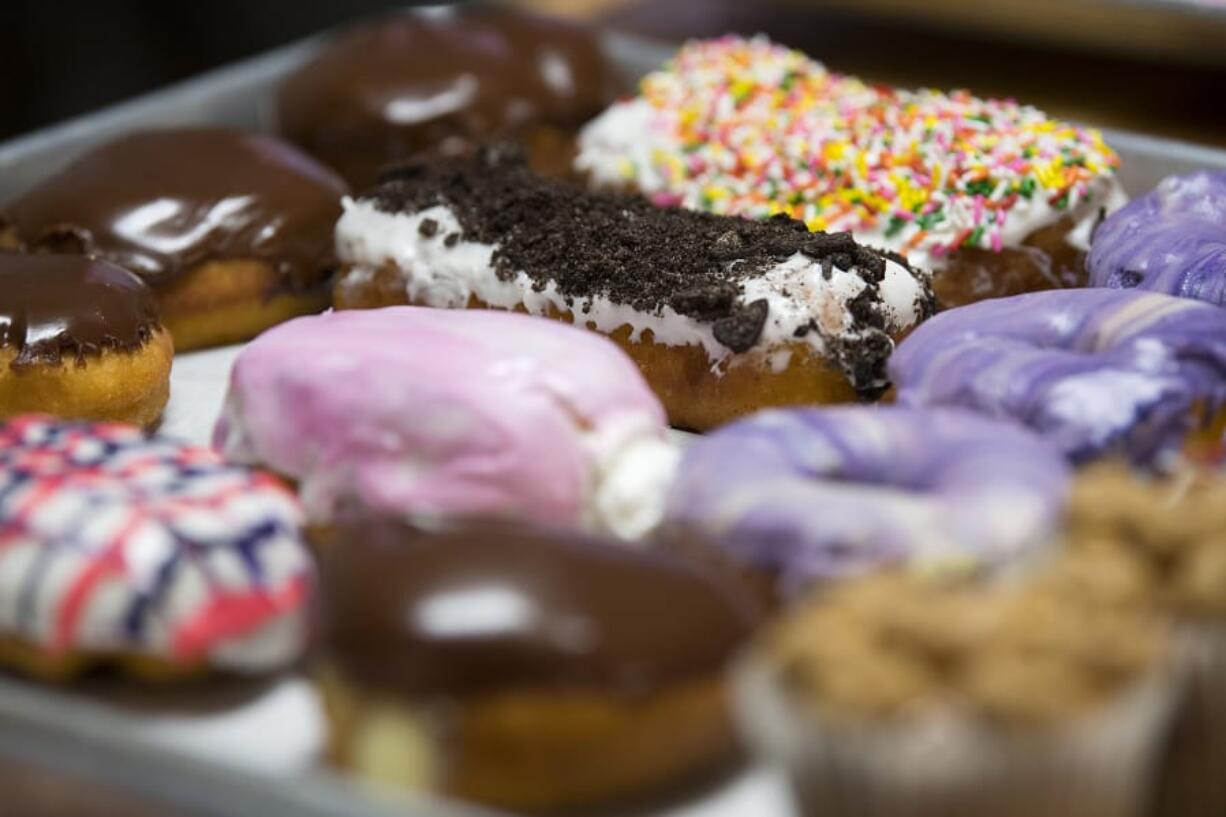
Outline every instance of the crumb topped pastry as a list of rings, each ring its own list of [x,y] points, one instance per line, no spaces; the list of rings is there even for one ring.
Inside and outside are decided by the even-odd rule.
[[[1100,596],[1068,593],[1060,584],[1038,578],[991,584],[898,575],[878,575],[841,584],[785,613],[740,663],[734,681],[739,721],[748,738],[762,756],[786,769],[805,817],[991,815],[995,817],[1078,816],[1131,817],[1145,813],[1156,762],[1182,687],[1167,661],[1173,652],[1163,619],[1146,605],[1105,604]]]
[[[748,410],[775,403],[843,401],[877,396],[886,388],[885,365],[897,337],[934,312],[930,278],[895,255],[868,250],[844,234],[814,234],[787,217],[760,222],[656,207],[635,196],[589,192],[536,176],[517,158],[492,150],[470,161],[405,167],[389,174],[381,185],[362,198],[345,201],[345,213],[337,227],[337,249],[345,269],[334,296],[338,307],[370,307],[405,302],[442,307],[488,306],[565,319],[613,336],[634,357],[665,403],[675,424],[704,428]]]
[[[1096,131],[1053,120],[1036,109],[1008,100],[983,100],[963,91],[904,90],[875,85],[831,72],[803,54],[763,39],[725,38],[687,43],[665,68],[644,78],[637,97],[616,104],[583,131],[576,166],[599,185],[635,188],[659,202],[718,213],[764,218],[783,212],[815,230],[851,231],[858,240],[905,254],[915,265],[936,270],[937,295],[944,306],[1037,289],[1074,285],[1084,280],[1083,258],[1091,229],[1103,210],[1120,206],[1124,195],[1112,172],[1120,160]]]

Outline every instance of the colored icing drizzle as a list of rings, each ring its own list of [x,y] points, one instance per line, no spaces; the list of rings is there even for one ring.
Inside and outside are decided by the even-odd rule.
[[[116,266],[81,256],[26,255],[0,252],[0,346],[15,350],[14,369],[37,363],[58,363],[65,357],[79,361],[108,349],[130,351],[143,345],[159,325],[158,311],[151,291],[137,276]]]
[[[1119,159],[1095,131],[1050,119],[1036,109],[1008,100],[983,100],[964,92],[909,91],[873,85],[831,72],[799,52],[758,39],[725,38],[686,44],[666,67],[642,80],[639,98],[616,105],[584,131],[577,166],[602,183],[628,183],[654,195],[660,203],[759,218],[782,213],[804,221],[812,230],[850,230],[864,241],[899,251],[921,266],[938,266],[952,253],[967,246],[997,251],[1089,204],[1102,205],[1119,196],[1112,172]]]
[[[133,133],[102,145],[15,200],[0,208],[29,247],[59,252],[94,254],[132,271],[160,289],[201,263],[213,260],[250,259],[266,261],[279,272],[286,287],[302,289],[320,283],[333,267],[331,237],[346,187],[343,181],[290,145],[270,137],[219,128],[196,128]]]
[[[343,522],[332,530],[323,553],[326,652],[345,675],[398,695],[470,695],[528,688],[593,688],[618,694],[647,694],[666,684],[715,677],[752,630],[758,610],[736,587],[724,584],[681,559],[528,528],[472,524],[428,533],[387,519]]]
[[[0,426],[0,631],[54,654],[145,655],[180,664],[203,662],[235,671],[265,671],[296,659],[305,645],[305,604],[314,579],[310,558],[298,535],[299,513],[294,497],[273,478],[225,464],[213,450],[149,437],[131,426],[61,422],[27,415]]]

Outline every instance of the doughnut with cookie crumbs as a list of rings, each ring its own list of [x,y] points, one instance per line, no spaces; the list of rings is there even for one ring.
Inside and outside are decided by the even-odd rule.
[[[917,266],[933,270],[937,298],[943,307],[1040,289],[1085,285],[1084,257],[1090,231],[1103,212],[1122,205],[1125,195],[1113,172],[1119,159],[1096,131],[1050,119],[1036,109],[1007,100],[982,100],[965,92],[909,91],[870,84],[831,72],[803,54],[763,39],[729,37],[686,44],[665,68],[642,79],[639,96],[617,103],[582,131],[577,166],[597,185],[639,190],[659,202],[719,213],[761,218],[784,212],[816,230],[850,230],[860,242],[902,253]]]
[[[162,325],[152,291],[135,275],[110,263],[81,256],[27,255],[0,251],[0,419],[28,412],[40,412],[67,418],[118,421],[151,427],[159,420],[169,397],[173,342]]]
[[[308,598],[313,585],[313,565],[299,534],[300,513],[292,495],[274,478],[224,463],[213,450],[148,436],[133,426],[66,422],[27,414],[0,426],[0,663],[42,678],[66,680],[94,667],[107,666],[155,680],[205,672],[263,673],[284,667],[299,658],[306,644]]]
[[[933,817],[948,815],[1007,817],[1135,817],[1146,813],[1157,762],[1183,687],[1169,661],[1175,650],[1163,618],[1147,606],[1109,604],[1097,596],[1077,596],[1036,577],[993,583],[888,574],[848,581],[800,602],[770,626],[737,667],[733,684],[738,721],[748,742],[767,760],[787,771],[804,817]]]
[[[911,268],[901,258],[859,246],[846,234],[812,234],[800,223],[783,217],[763,222],[657,207],[636,196],[591,192],[534,175],[518,157],[493,149],[461,162],[410,165],[389,174],[381,185],[359,199],[347,201],[335,235],[343,272],[335,291],[335,306],[344,309],[409,303],[446,308],[482,307],[521,311],[584,326],[613,338],[635,361],[668,410],[673,425],[702,430],[765,406],[873,399],[886,389],[885,365],[897,339],[934,311],[929,275]]]
[[[347,188],[339,177],[290,145],[268,136],[204,127],[134,132],[96,147],[58,173],[0,208],[0,215],[12,222],[15,235],[31,251],[85,253],[118,264],[142,277],[154,289],[164,321],[179,351],[245,340],[279,321],[325,308],[334,264],[330,235]]]
[[[1173,733],[1160,781],[1157,814],[1161,817],[1215,817],[1226,812],[1226,783],[1221,774],[1221,761],[1226,755],[1226,477],[1219,468],[1186,468],[1158,478],[1139,475],[1117,463],[1100,463],[1084,469],[1074,483],[1065,535],[1069,551],[1061,577],[1071,595],[1118,600],[1144,599],[1173,617],[1177,625],[1188,683],[1188,695]]]

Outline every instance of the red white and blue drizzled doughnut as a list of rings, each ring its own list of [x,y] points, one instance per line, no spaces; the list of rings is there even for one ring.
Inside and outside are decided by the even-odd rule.
[[[1095,231],[1087,264],[1092,285],[1116,288],[1134,288],[1201,300],[1226,307],[1226,171],[1202,171],[1185,176],[1166,178],[1155,190],[1134,200],[1101,223]]]
[[[1226,310],[1197,301],[1155,293],[1107,289],[1046,291],[981,302],[942,313],[919,327],[896,349],[888,368],[901,405],[961,407],[1020,422],[1041,433],[1075,462],[1110,453],[1124,454],[1139,463],[1152,464],[1180,448],[1193,426],[1198,409],[1216,413],[1226,401]]]
[[[727,426],[696,441],[686,450],[668,501],[665,525],[668,532],[696,534],[726,550],[736,561],[762,570],[776,579],[785,595],[816,581],[836,578],[887,565],[905,565],[921,569],[972,569],[1010,563],[1046,542],[1058,523],[1070,477],[1069,468],[1059,453],[1023,427],[960,411],[861,406],[766,411]]]
[[[205,664],[241,673],[268,670],[298,658],[306,639],[306,606],[313,581],[312,561],[299,535],[299,509],[293,496],[272,477],[225,464],[213,450],[148,436],[134,427],[112,424],[71,423],[27,415],[0,426],[0,635],[55,654],[136,655],[179,665]]]

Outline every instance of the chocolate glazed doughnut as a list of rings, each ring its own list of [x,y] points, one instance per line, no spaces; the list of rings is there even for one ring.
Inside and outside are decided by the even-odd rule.
[[[161,325],[153,293],[134,275],[110,264],[78,256],[32,256],[0,252],[0,419],[26,412],[39,412],[70,418],[122,421],[148,427],[157,422],[168,400],[173,342]]]
[[[538,171],[569,174],[575,131],[615,99],[619,87],[592,31],[574,24],[498,8],[465,6],[457,9],[395,16],[347,31],[283,83],[277,97],[278,128],[284,136],[340,171],[358,191],[375,182],[382,165],[424,153],[460,154],[486,139],[512,137],[524,142]]]
[[[323,543],[325,699],[332,724],[332,759],[362,775],[398,785],[441,790],[454,796],[532,813],[591,806],[667,790],[719,770],[738,754],[724,700],[723,668],[751,631],[758,612],[733,583],[725,583],[679,559],[541,531],[475,522],[427,534],[398,521],[365,519],[334,526]]]
[[[289,317],[324,309],[332,267],[331,234],[346,188],[342,180],[289,145],[271,138],[216,127],[135,133],[92,150],[63,171],[1,208],[13,227],[14,235],[31,251],[92,254],[131,270],[154,288],[165,322],[179,351],[239,341]]]

